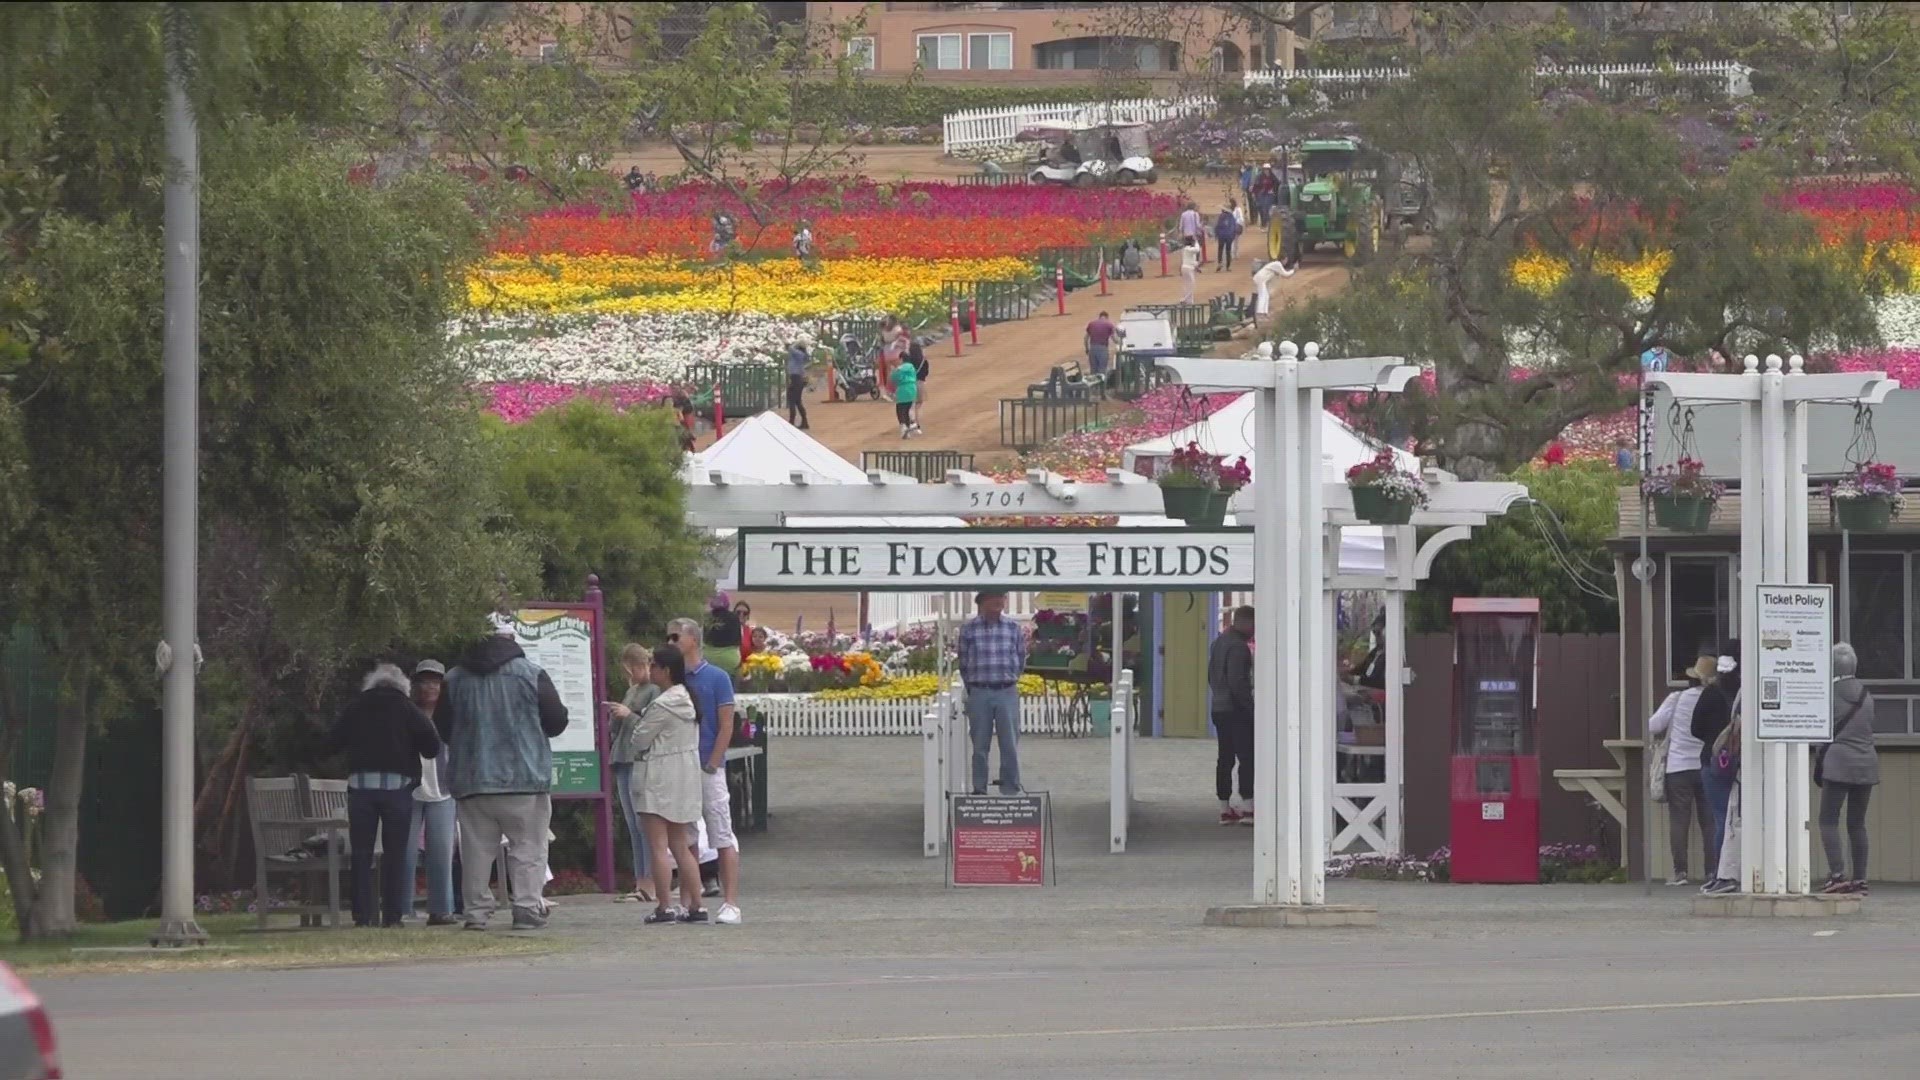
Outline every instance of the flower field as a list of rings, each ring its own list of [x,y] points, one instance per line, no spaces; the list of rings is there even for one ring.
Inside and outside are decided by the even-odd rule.
[[[956,185],[818,181],[760,193],[779,220],[762,229],[731,194],[704,184],[633,196],[631,213],[610,214],[589,208],[564,208],[533,216],[497,240],[490,258],[468,272],[464,317],[450,330],[473,382],[490,389],[496,413],[515,421],[589,391],[622,407],[658,402],[696,365],[776,361],[789,343],[815,344],[823,320],[896,314],[915,324],[944,323],[943,283],[950,281],[1027,281],[1035,279],[1034,259],[1046,248],[1087,246],[1155,235],[1178,209],[1175,197],[1136,190],[1079,190],[1052,186],[962,187]],[[737,258],[714,258],[712,215],[729,212],[739,225]],[[817,258],[804,261],[788,256],[794,228],[802,219],[811,227]]]

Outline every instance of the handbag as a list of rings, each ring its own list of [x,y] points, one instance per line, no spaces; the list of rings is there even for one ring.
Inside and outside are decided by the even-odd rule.
[[[1667,802],[1665,784],[1667,769],[1668,746],[1670,734],[1664,733],[1655,737],[1649,751],[1651,755],[1649,774],[1649,796],[1653,802],[1663,803]]]

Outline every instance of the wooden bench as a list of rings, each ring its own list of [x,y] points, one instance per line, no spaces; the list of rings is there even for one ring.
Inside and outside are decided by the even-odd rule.
[[[308,780],[302,776],[247,778],[245,792],[255,859],[255,908],[258,928],[266,929],[271,912],[299,915],[301,926],[319,926],[323,917],[336,929],[341,921],[341,878],[344,862],[346,822],[344,804],[337,813],[314,814],[309,801]],[[294,879],[300,883],[300,903],[275,909],[271,907],[272,883],[275,876]],[[322,851],[314,851],[313,839],[320,838]],[[316,902],[324,884],[326,903]]]
[[[1070,361],[1064,364],[1054,366],[1044,382],[1028,384],[1028,399],[1049,401],[1086,400],[1099,394],[1102,390],[1103,378],[1099,376],[1090,376],[1084,373],[1078,361]]]

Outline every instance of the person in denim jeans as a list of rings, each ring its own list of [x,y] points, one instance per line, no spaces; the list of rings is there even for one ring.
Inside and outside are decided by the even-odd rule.
[[[405,850],[411,841],[412,790],[420,781],[422,759],[438,757],[442,744],[429,719],[411,700],[408,676],[393,664],[380,664],[364,679],[361,693],[347,706],[329,733],[329,748],[346,751],[348,758],[348,807],[353,918],[356,926],[400,927],[411,897],[411,884],[404,880]],[[377,908],[373,880],[376,832],[383,848],[382,880]]]
[[[607,704],[615,725],[609,741],[609,756],[620,813],[628,831],[635,885],[628,898],[652,903],[653,895],[647,883],[649,874],[648,845],[635,809],[634,788],[638,758],[633,739],[641,715],[661,692],[651,679],[651,654],[647,648],[636,643],[630,643],[623,648],[620,659],[630,687],[621,702]]]
[[[989,779],[989,752],[996,737],[1000,748],[1000,791],[1007,796],[1021,792],[1017,745],[1019,710],[1017,682],[1024,669],[1026,657],[1025,629],[1018,623],[1004,616],[1006,593],[1000,590],[984,590],[976,594],[977,617],[964,624],[958,636],[958,662],[966,697],[972,755],[972,793],[985,794]]]
[[[456,803],[439,782],[446,766],[447,754],[444,744],[437,758],[422,758],[420,784],[412,791],[413,811],[405,853],[403,878],[409,891],[404,914],[412,917],[412,891],[422,851],[416,840],[424,841],[428,900],[428,926],[453,925],[455,914],[462,910],[461,891],[454,874],[457,832]],[[445,668],[439,661],[428,659],[416,665],[412,678],[412,700],[426,715],[431,716],[443,687]]]

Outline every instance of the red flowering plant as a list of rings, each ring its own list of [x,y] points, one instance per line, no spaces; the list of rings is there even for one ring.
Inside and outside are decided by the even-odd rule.
[[[1417,472],[1400,467],[1393,448],[1383,446],[1373,459],[1350,467],[1345,476],[1350,489],[1374,488],[1385,498],[1395,503],[1406,503],[1424,509],[1430,502],[1430,491],[1424,479]]]
[[[1901,478],[1892,464],[1869,462],[1858,464],[1852,474],[1826,486],[1826,494],[1835,501],[1886,499],[1897,513],[1903,504]]]
[[[1716,502],[1725,494],[1726,486],[1705,475],[1703,461],[1684,455],[1672,465],[1660,466],[1648,472],[1642,482],[1643,491],[1649,496],[1673,498],[1698,499]]]
[[[1191,442],[1184,447],[1176,449],[1156,480],[1161,487],[1176,488],[1196,488],[1214,491],[1231,490],[1222,486],[1223,456],[1209,453],[1201,449],[1197,443]]]

